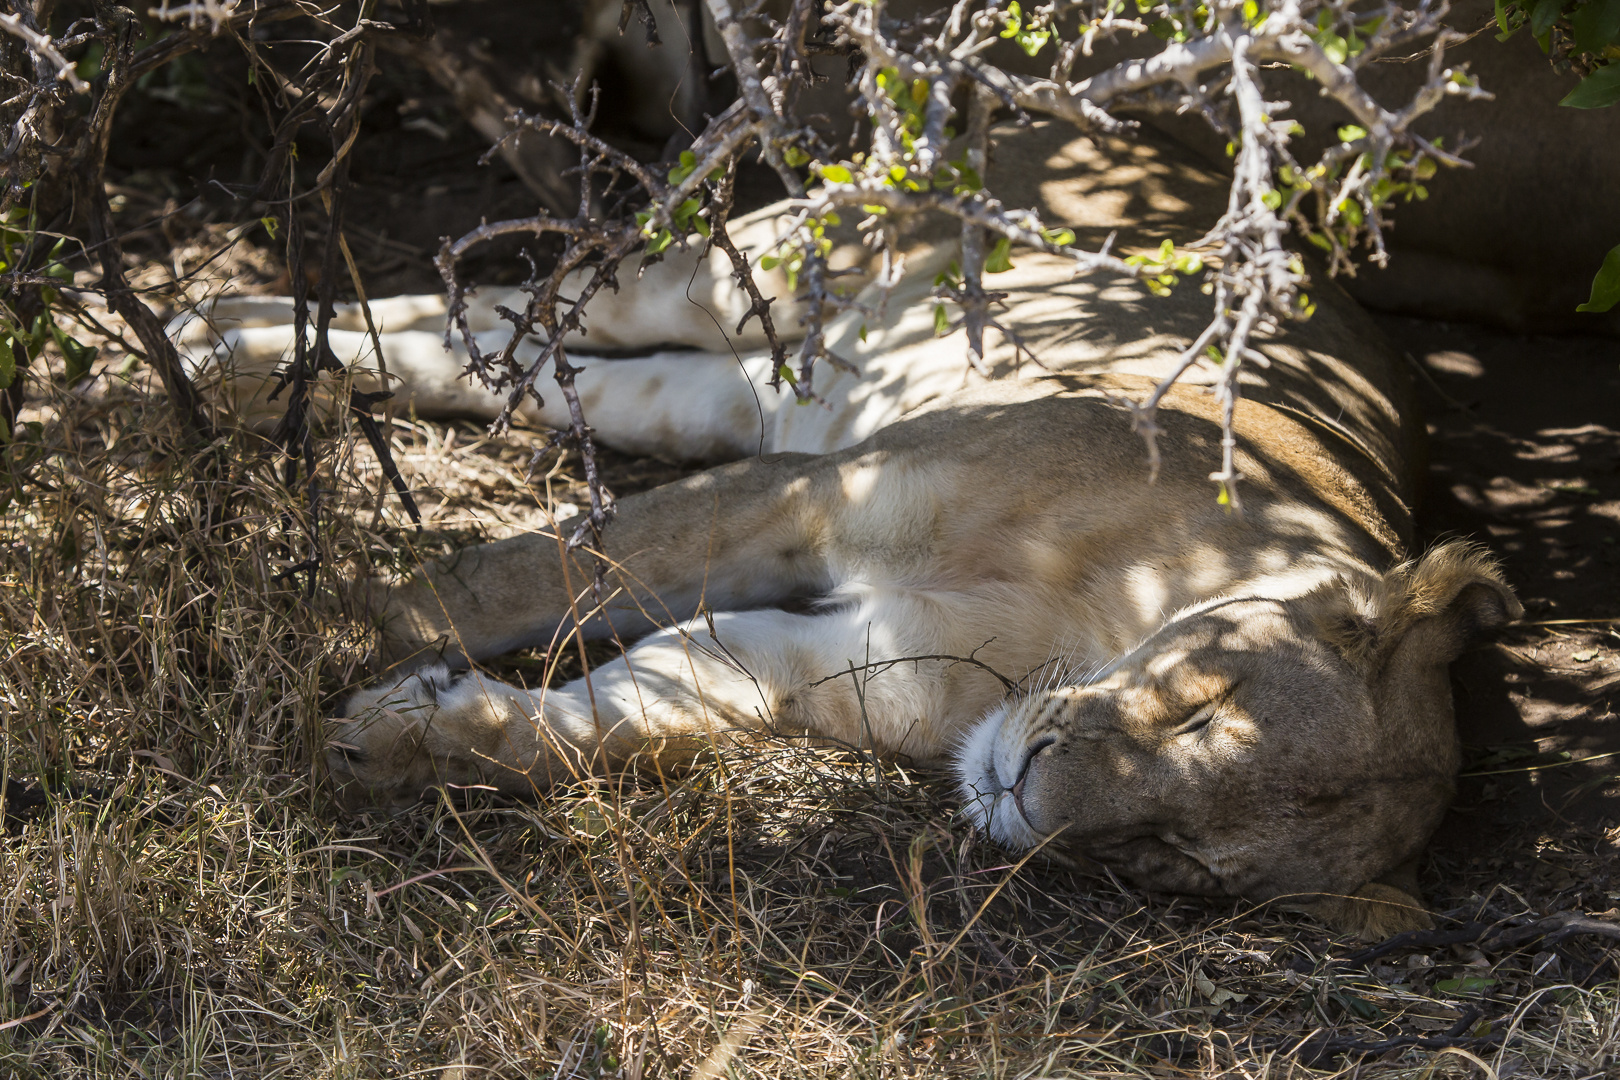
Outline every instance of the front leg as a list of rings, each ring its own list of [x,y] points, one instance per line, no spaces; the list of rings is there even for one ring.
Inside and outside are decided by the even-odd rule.
[[[369,605],[383,632],[381,659],[392,666],[417,667],[442,660],[454,667],[520,647],[549,646],[563,627],[593,638],[630,637],[689,618],[700,608],[747,608],[826,591],[832,585],[826,556],[831,504],[838,496],[838,474],[825,460],[802,454],[736,462],[621,501],[615,523],[606,531],[604,556],[609,565],[605,603],[597,610],[590,591],[594,568],[588,551],[564,557],[558,534],[543,531],[466,549],[428,564],[399,587],[375,594]],[[574,520],[558,525],[563,538],[571,534]]]
[[[951,707],[965,705],[972,714],[998,691],[992,679],[966,674],[977,686],[963,687],[962,672],[933,662],[851,668],[872,661],[921,655],[940,646],[932,637],[942,623],[898,599],[882,610],[865,605],[823,615],[799,615],[773,610],[718,614],[655,634],[613,662],[559,689],[527,691],[474,673],[456,677],[440,666],[358,693],[349,702],[328,754],[329,769],[345,799],[354,804],[406,805],[435,785],[488,785],[512,795],[532,795],[560,781],[635,767],[677,769],[708,749],[752,733],[804,736],[932,761],[944,755],[960,722]]]

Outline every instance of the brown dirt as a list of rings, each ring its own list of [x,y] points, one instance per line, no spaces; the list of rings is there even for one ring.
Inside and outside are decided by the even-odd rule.
[[[1620,833],[1620,724],[1612,706],[1620,683],[1620,343],[1611,339],[1524,337],[1479,328],[1386,316],[1383,329],[1417,362],[1431,440],[1428,491],[1419,512],[1420,537],[1425,543],[1450,534],[1477,538],[1498,553],[1526,608],[1525,621],[1453,665],[1453,682],[1458,721],[1468,760],[1455,807],[1430,851],[1441,896],[1509,870],[1529,875],[1525,887],[1560,885],[1546,902],[1600,911],[1617,906],[1614,845]]]

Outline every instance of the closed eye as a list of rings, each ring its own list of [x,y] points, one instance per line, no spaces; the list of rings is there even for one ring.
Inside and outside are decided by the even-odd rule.
[[[1217,714],[1221,705],[1226,699],[1222,698],[1205,704],[1192,714],[1179,725],[1167,733],[1171,737],[1180,736],[1195,733],[1207,727]]]

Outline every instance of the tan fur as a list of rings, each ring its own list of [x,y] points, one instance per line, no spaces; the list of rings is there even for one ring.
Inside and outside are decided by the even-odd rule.
[[[1456,543],[1407,561],[1407,490],[1418,454],[1401,364],[1352,304],[1326,286],[1313,321],[1255,343],[1270,363],[1247,376],[1236,420],[1244,513],[1218,505],[1207,476],[1218,457],[1220,408],[1196,382],[1167,396],[1159,418],[1163,473],[1151,484],[1125,399],[1142,397],[1207,318],[1206,299],[1186,285],[1162,302],[1128,282],[1075,279],[1061,259],[1025,253],[992,284],[1009,295],[1001,318],[1021,333],[1045,367],[1022,363],[991,334],[994,382],[967,373],[960,338],[934,338],[926,294],[951,249],[925,240],[886,311],[851,312],[828,327],[828,340],[858,371],[822,373],[825,408],[761,400],[765,429],[734,419],[760,415],[729,351],[590,363],[582,382],[601,441],[637,450],[743,458],[625,501],[605,537],[609,598],[593,610],[588,556],[563,557],[560,537],[541,533],[465,550],[374,597],[386,657],[402,671],[443,658],[456,666],[520,646],[564,647],[571,635],[645,637],[621,658],[562,688],[531,691],[439,667],[391,677],[348,702],[329,759],[334,779],[356,799],[402,804],[436,783],[486,783],[519,795],[587,771],[677,765],[707,745],[761,734],[803,735],[955,767],[970,816],[1002,842],[1023,847],[1056,832],[1057,844],[1155,887],[1268,899],[1327,893],[1326,916],[1357,933],[1415,924],[1418,916],[1372,883],[1418,853],[1449,800],[1456,759],[1446,667],[1471,635],[1517,616],[1517,603],[1486,555]],[[1124,246],[1191,238],[1219,205],[1221,182],[1163,144],[1095,146],[1041,124],[1001,137],[994,181],[1094,241],[1120,227]],[[647,278],[612,300],[613,342],[653,350],[669,333],[665,287]],[[725,271],[691,254],[669,263],[724,307]],[[1154,191],[1149,210],[1124,219],[1116,194],[1127,172]],[[242,342],[234,358],[262,372],[266,353]],[[455,403],[408,384],[419,410]],[[775,606],[808,595],[823,601],[807,614]],[[1018,682],[1012,694],[987,668]]]

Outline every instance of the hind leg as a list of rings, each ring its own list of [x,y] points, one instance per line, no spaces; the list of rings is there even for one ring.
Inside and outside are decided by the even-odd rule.
[[[786,400],[766,385],[771,367],[770,354],[711,354],[696,352],[664,352],[629,360],[573,355],[573,365],[583,368],[575,383],[585,417],[601,444],[629,453],[654,455],[673,460],[722,461],[776,449],[776,416]],[[508,399],[464,375],[468,354],[459,347],[446,352],[440,334],[409,331],[381,335],[385,365],[396,408],[432,418],[467,417],[493,421]],[[291,358],[295,339],[290,325],[230,329],[216,347],[187,357],[195,378],[231,403],[244,425],[267,432],[285,411],[285,395],[270,399],[279,381],[273,375]],[[372,393],[385,387],[370,336],[363,332],[330,330],[329,342],[355,388]],[[562,392],[552,378],[543,377],[535,384],[544,404],[526,396],[518,415],[546,427],[566,428],[571,422]],[[348,382],[323,374],[315,383],[317,413],[327,415],[346,405]],[[481,349],[493,351],[505,344],[506,334],[494,330],[479,336]],[[519,362],[531,362],[542,346],[528,341],[517,350]]]
[[[586,309],[583,332],[570,335],[569,346],[579,351],[646,351],[679,346],[722,353],[763,349],[769,345],[757,318],[738,329],[752,302],[733,277],[729,257],[698,240],[685,248],[673,247],[649,265],[637,266],[634,257],[624,265],[619,288],[598,291]],[[185,351],[211,348],[228,331],[293,326],[295,303],[291,297],[223,296],[207,300],[171,319],[167,333]],[[735,218],[727,229],[738,249],[748,257],[756,287],[771,304],[780,337],[789,341],[800,334],[798,323],[802,311],[780,267],[765,271],[757,264],[787,233],[796,215],[778,205]],[[403,331],[443,332],[448,307],[442,294],[391,296],[368,301],[372,325],[382,334]],[[528,296],[520,289],[489,287],[468,292],[466,318],[473,332],[510,330],[511,324],[498,315],[498,307],[523,310]],[[366,309],[357,303],[336,304],[331,329],[367,332]],[[841,245],[829,259],[837,271],[862,265],[867,254],[859,243]],[[564,280],[563,296],[576,296],[592,278],[591,271],[577,271]]]

